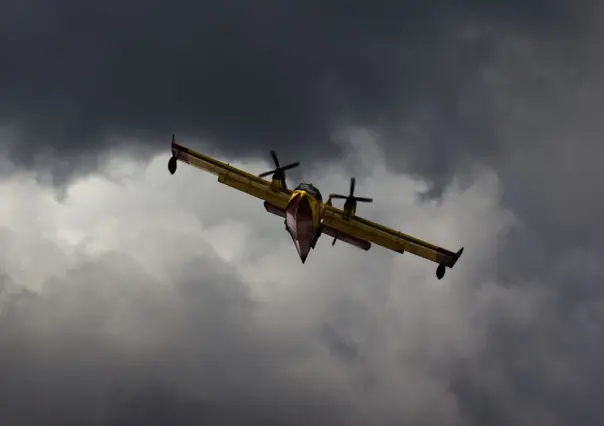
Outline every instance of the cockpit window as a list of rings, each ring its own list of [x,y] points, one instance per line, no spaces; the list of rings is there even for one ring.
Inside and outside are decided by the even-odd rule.
[[[302,190],[312,195],[320,201],[322,202],[322,196],[319,190],[311,184],[305,183],[300,183],[296,189],[297,190]]]

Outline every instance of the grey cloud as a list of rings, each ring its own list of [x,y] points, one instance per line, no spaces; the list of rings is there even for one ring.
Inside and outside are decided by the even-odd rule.
[[[327,325],[312,321],[311,326],[293,331],[284,324],[278,329],[265,328],[256,316],[259,307],[250,300],[240,281],[216,262],[199,259],[185,267],[182,275],[174,277],[174,286],[156,283],[131,261],[119,254],[92,261],[68,272],[40,295],[34,293],[15,295],[2,313],[0,364],[3,379],[0,391],[6,404],[0,416],[4,424],[96,424],[100,425],[196,423],[231,424],[352,424],[356,421],[378,421],[382,424],[426,424],[467,425],[532,424],[543,421],[553,425],[567,425],[581,417],[583,424],[597,424],[601,414],[594,395],[601,383],[596,352],[571,349],[588,335],[572,336],[573,329],[551,311],[542,295],[534,298],[524,290],[507,296],[493,284],[479,291],[467,287],[463,298],[456,289],[445,296],[444,322],[457,322],[474,336],[469,343],[460,341],[460,334],[437,319],[438,302],[419,302],[425,312],[404,312],[405,305],[386,306],[349,297],[339,289],[320,312]],[[524,297],[530,313],[516,311]],[[367,284],[350,282],[352,290]],[[307,366],[299,376],[294,369]],[[545,315],[529,310],[543,308]],[[461,344],[464,350],[461,354],[454,348]],[[418,302],[417,295],[404,294]],[[308,298],[295,303],[313,303]]]
[[[248,297],[241,282],[216,260],[195,259],[193,263],[179,266],[181,273],[174,276],[174,288],[167,283],[157,283],[127,256],[115,253],[87,262],[52,280],[41,294],[25,292],[12,296],[5,305],[0,330],[3,344],[0,352],[1,394],[6,407],[0,415],[3,424],[79,424],[83,422],[101,425],[139,424],[197,424],[201,421],[216,424],[352,424],[359,415],[367,421],[382,418],[384,424],[396,424],[398,410],[387,390],[394,384],[382,385],[388,373],[381,366],[367,364],[350,368],[322,355],[322,341],[315,326],[298,330],[262,328],[254,313],[258,308]],[[362,391],[355,382],[347,383],[347,375],[376,376],[377,388]],[[432,417],[414,408],[417,424],[429,424]],[[362,409],[366,392],[373,402]],[[377,339],[377,351],[387,342]],[[328,304],[337,313],[347,310]],[[419,389],[420,393],[430,396],[433,391]],[[438,394],[429,400],[438,403]],[[370,356],[369,346],[362,349]]]
[[[3,409],[0,415],[3,424],[91,424],[108,425],[131,424],[196,424],[200,421],[219,424],[301,424],[302,420],[319,422],[320,418],[313,418],[325,406],[320,389],[305,389],[303,384],[295,386],[295,396],[279,390],[285,377],[281,371],[292,354],[279,354],[278,347],[266,345],[265,339],[252,325],[253,308],[240,282],[221,271],[218,261],[205,262],[200,259],[175,280],[175,288],[156,284],[132,261],[117,254],[80,265],[49,285],[43,294],[23,293],[12,296],[5,307],[0,328],[2,343],[1,360]],[[333,406],[333,396],[327,402]]]

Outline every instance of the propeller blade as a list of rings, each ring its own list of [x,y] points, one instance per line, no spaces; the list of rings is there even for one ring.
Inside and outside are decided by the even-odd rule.
[[[288,170],[299,166],[300,164],[299,162],[295,162],[295,163],[290,164],[281,168],[282,171]]]
[[[272,171],[265,172],[259,175],[259,177],[263,177],[274,173],[277,170],[270,170]]]
[[[273,150],[271,150],[270,153],[272,157],[277,169],[281,168],[280,167],[278,159],[275,151]]]
[[[330,194],[329,198],[340,199],[347,199],[348,197],[343,195],[337,194]]]
[[[354,197],[355,200],[359,202],[366,202],[370,203],[374,201],[373,200],[372,198],[358,197]]]
[[[274,179],[279,179],[281,182],[283,187],[286,188],[285,171],[293,168],[299,166],[299,162],[293,163],[281,168],[276,152],[273,150],[271,150],[270,153],[276,167],[276,168],[270,171],[265,172],[257,176],[264,177],[272,174]]]
[[[172,144],[176,143],[175,142],[175,135],[173,132],[172,137]]]
[[[350,196],[353,196],[356,183],[356,179],[353,177],[352,176],[350,183]]]

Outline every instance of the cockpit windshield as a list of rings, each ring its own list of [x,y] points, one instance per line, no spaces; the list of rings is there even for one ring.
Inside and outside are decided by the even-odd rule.
[[[313,196],[318,200],[322,202],[323,201],[322,196],[319,190],[311,184],[306,183],[302,183],[297,186],[296,190],[301,190],[305,191]]]

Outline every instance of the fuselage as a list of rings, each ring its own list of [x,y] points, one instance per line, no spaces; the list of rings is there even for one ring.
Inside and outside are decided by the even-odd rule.
[[[302,183],[293,192],[289,200],[285,213],[285,225],[286,229],[290,234],[293,240],[301,260],[304,263],[310,251],[315,245],[320,235],[320,224],[322,201],[322,197],[319,191],[313,185]]]

